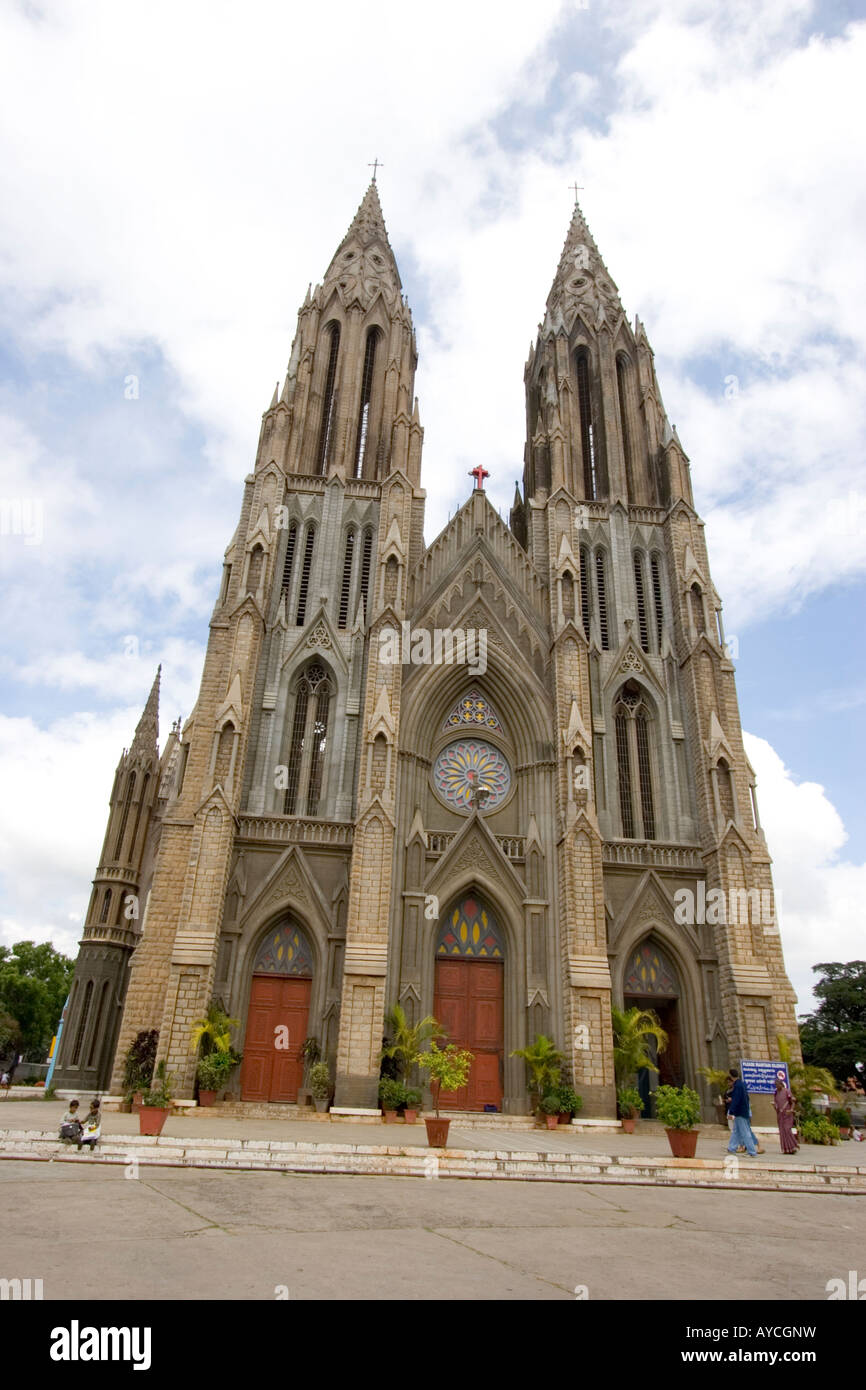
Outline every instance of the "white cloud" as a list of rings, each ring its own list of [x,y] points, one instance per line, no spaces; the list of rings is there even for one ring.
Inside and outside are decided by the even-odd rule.
[[[780,927],[787,972],[798,994],[800,1012],[809,1012],[815,1005],[811,991],[818,978],[812,971],[812,966],[823,961],[859,959],[863,957],[863,905],[866,900],[866,864],[855,864],[841,857],[847,837],[842,820],[820,783],[799,781],[767,741],[746,732],[744,739],[748,757],[756,773],[759,810],[773,862],[774,883],[780,895]]]

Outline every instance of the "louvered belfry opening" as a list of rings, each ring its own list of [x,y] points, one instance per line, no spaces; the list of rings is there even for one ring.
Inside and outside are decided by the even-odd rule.
[[[338,621],[339,628],[345,629],[348,623],[355,544],[355,530],[350,530],[346,536]]]
[[[642,688],[634,681],[627,681],[619,691],[614,706],[618,788],[623,838],[656,839],[656,829],[650,740],[651,713],[647,706]]]
[[[370,415],[374,370],[379,332],[374,328],[367,333],[362,379],[362,386],[356,442],[353,476],[357,478],[363,478],[369,433]]]
[[[340,326],[335,321],[327,329],[330,338],[328,360],[323,401],[317,463],[319,474],[325,474],[328,464],[332,439],[335,410],[336,376],[340,342]]]
[[[331,701],[333,686],[324,667],[314,662],[305,669],[295,687],[295,705],[292,719],[283,814],[317,816],[322,798]]]
[[[600,549],[596,553],[596,575],[599,629],[602,649],[609,650],[609,635],[604,551]]]
[[[636,550],[633,554],[633,566],[637,608],[638,624],[640,643],[643,651],[649,652],[649,629],[644,581],[643,556]]]
[[[302,627],[305,621],[310,577],[315,540],[316,530],[315,526],[311,524],[307,530],[298,596],[298,603],[296,617],[296,626]]]

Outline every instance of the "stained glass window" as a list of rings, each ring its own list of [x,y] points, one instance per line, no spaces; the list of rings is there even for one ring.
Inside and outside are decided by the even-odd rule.
[[[257,955],[253,973],[286,976],[313,976],[312,952],[305,934],[296,924],[289,922],[280,925],[268,933]]]
[[[644,941],[632,955],[623,985],[624,995],[639,995],[678,996],[680,992],[675,972],[665,956],[652,941]]]
[[[437,956],[454,956],[493,959],[504,959],[504,951],[502,938],[494,916],[475,897],[470,895],[454,908],[447,917],[440,932],[436,952]]]
[[[446,729],[469,726],[501,732],[502,728],[500,721],[486,699],[476,690],[472,690],[460,699],[448,715],[442,727]]]
[[[463,739],[447,745],[436,758],[433,769],[434,784],[444,800],[458,810],[466,812],[473,810],[473,796],[477,786],[488,790],[489,794],[483,801],[483,809],[489,811],[502,803],[507,796],[511,786],[511,773],[508,763],[500,751],[484,741],[475,739]]]

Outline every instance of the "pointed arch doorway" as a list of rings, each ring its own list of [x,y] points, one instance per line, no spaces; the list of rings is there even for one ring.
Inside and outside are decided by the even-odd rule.
[[[680,1008],[681,990],[678,975],[672,962],[652,938],[646,938],[630,953],[623,981],[623,998],[625,1010],[633,1006],[654,1011],[668,1036],[667,1047],[658,1054],[652,1042],[649,1049],[658,1069],[657,1073],[644,1069],[638,1073],[637,1084],[644,1103],[644,1113],[648,1118],[652,1113],[652,1093],[659,1084],[682,1086],[684,1077],[680,1022]]]
[[[313,968],[309,942],[298,924],[290,920],[269,930],[257,954],[253,968],[241,1076],[241,1100],[294,1103],[303,1079],[303,1043],[307,1035]]]
[[[494,915],[478,895],[471,893],[461,899],[444,915],[436,945],[434,996],[434,1015],[446,1031],[448,1041],[472,1052],[474,1057],[467,1086],[441,1098],[441,1109],[482,1111],[487,1107],[502,1109],[504,1062],[504,954],[503,937]]]

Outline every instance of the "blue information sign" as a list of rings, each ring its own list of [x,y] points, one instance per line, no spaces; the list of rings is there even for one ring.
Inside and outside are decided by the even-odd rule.
[[[741,1059],[740,1064],[741,1075],[748,1093],[772,1094],[776,1091],[776,1079],[780,1076],[787,1088],[789,1081],[787,1064],[777,1061]]]

